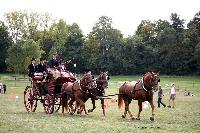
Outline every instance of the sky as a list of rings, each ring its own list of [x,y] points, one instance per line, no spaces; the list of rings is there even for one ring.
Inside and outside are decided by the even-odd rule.
[[[100,16],[105,15],[112,18],[113,23],[113,27],[119,30],[126,36],[135,34],[137,27],[141,22],[143,20],[148,20],[155,21],[159,19],[170,21],[170,17],[171,13],[177,13],[181,19],[185,19],[187,24],[193,17],[196,13],[200,11],[200,0],[2,0],[0,3],[0,20],[5,20],[4,14],[9,12],[16,11],[22,11],[26,10],[29,12],[34,12],[43,13],[47,12],[51,14],[56,18],[65,20],[67,24],[72,24],[73,22],[78,23],[85,36],[90,32]]]

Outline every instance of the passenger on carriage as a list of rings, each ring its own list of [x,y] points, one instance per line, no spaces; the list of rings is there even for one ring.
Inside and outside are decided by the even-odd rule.
[[[45,63],[45,59],[44,58],[40,58],[40,64],[38,64],[37,68],[37,72],[42,73],[47,72],[47,68]]]
[[[57,59],[57,53],[53,53],[52,58],[48,63],[48,64],[50,68],[47,70],[50,71],[52,73],[55,78],[57,78],[61,76],[61,73],[56,69],[59,67],[59,63]]]
[[[42,80],[44,80],[44,79],[47,75],[47,68],[45,63],[45,59],[44,58],[40,58],[40,64],[37,65],[37,69],[35,74],[33,75],[38,75],[42,77],[41,81]]]
[[[61,77],[67,77],[74,78],[74,75],[70,72],[68,66],[67,68],[66,63],[62,57],[60,60],[60,61],[59,65],[61,74]]]
[[[35,58],[32,58],[31,61],[31,63],[28,67],[29,71],[28,75],[31,79],[33,77],[35,72],[36,72],[37,68],[36,64],[35,66],[35,60],[36,62]]]
[[[50,68],[56,68],[60,65],[59,64],[57,57],[57,53],[53,53],[52,55],[52,59],[50,60],[48,64]]]
[[[62,57],[59,62],[60,71],[67,71],[66,63]]]

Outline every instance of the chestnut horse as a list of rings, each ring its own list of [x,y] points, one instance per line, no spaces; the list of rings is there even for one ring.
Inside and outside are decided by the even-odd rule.
[[[135,119],[140,120],[140,114],[142,110],[142,102],[147,101],[150,103],[152,110],[152,115],[150,118],[151,121],[155,120],[154,119],[154,111],[153,94],[153,89],[157,86],[160,81],[159,73],[151,72],[147,72],[142,79],[143,80],[138,81],[126,82],[119,88],[118,103],[119,110],[121,108],[123,104],[123,100],[124,100],[125,106],[125,111],[123,116],[122,114],[122,118],[125,118],[128,111],[131,118],[132,116],[132,115],[129,109],[129,104],[131,103],[132,99],[134,100],[138,100],[138,104],[139,110],[137,117],[138,118],[132,118]]]
[[[88,89],[90,85],[93,81],[93,77],[91,73],[92,72],[87,72],[89,73],[85,73],[82,79],[79,81],[73,82],[75,83],[70,82],[64,83],[62,87],[62,113],[64,113],[64,107],[67,111],[68,109],[68,104],[70,108],[70,114],[74,114],[77,108],[78,109],[79,109],[77,113],[81,113],[83,109],[84,110],[86,115],[87,113],[85,107],[85,103],[88,99]],[[74,101],[76,101],[76,105],[75,110],[73,106]],[[69,104],[68,102],[69,100]]]
[[[93,106],[93,108],[88,110],[88,112],[94,112],[92,111],[96,108],[95,104],[95,100],[97,100],[97,97],[100,97],[101,102],[102,110],[103,110],[103,114],[105,117],[104,101],[104,98],[101,98],[102,97],[104,96],[105,92],[105,90],[108,86],[108,80],[110,79],[108,75],[108,72],[101,72],[101,74],[99,75],[95,81],[96,81],[97,86],[94,88],[89,89],[89,97],[91,98]]]

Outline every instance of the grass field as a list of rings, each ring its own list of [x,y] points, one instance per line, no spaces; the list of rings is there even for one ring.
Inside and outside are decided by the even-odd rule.
[[[17,79],[16,83],[12,75],[4,74],[0,74],[0,81],[7,85],[7,93],[4,95],[0,94],[0,132],[4,133],[5,132],[25,132],[23,133],[32,132],[40,132],[44,133],[49,132],[53,133],[62,132],[78,132],[76,133],[85,132],[92,132],[96,133],[109,132],[126,132],[162,132],[160,133],[167,132],[200,132],[200,77],[181,76],[161,76],[161,84],[163,88],[165,95],[163,98],[164,103],[168,104],[169,92],[169,85],[172,83],[176,83],[177,88],[178,88],[176,100],[176,108],[159,108],[158,109],[156,105],[155,114],[155,121],[151,122],[149,119],[151,112],[150,107],[143,109],[140,121],[133,120],[128,117],[126,119],[122,119],[121,116],[125,110],[118,110],[117,103],[110,100],[106,100],[106,117],[102,117],[102,111],[100,105],[100,101],[97,101],[97,106],[96,110],[88,115],[81,116],[76,114],[72,116],[68,114],[64,114],[64,117],[61,113],[61,110],[57,113],[51,115],[45,114],[41,103],[39,101],[36,111],[37,112],[29,113],[25,110],[23,103],[23,92],[25,88],[29,83],[27,80]],[[132,80],[138,80],[142,76],[111,76],[111,80],[109,82],[109,86],[106,91],[106,95],[118,93],[118,89],[121,84],[125,81]],[[135,116],[137,112],[137,101],[132,101],[131,106],[131,110]],[[184,96],[185,89],[191,92],[196,96]],[[91,101],[89,99],[86,104],[86,108],[88,109],[92,107]],[[154,100],[155,106],[157,101],[157,92],[154,96]],[[16,98],[17,95],[20,98]]]

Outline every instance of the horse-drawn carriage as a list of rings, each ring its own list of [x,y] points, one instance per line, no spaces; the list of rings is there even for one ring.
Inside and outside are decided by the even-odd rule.
[[[107,72],[103,72],[96,78],[98,79],[93,79],[91,72],[84,74],[83,78],[79,81],[76,81],[75,78],[65,77],[60,77],[56,79],[49,73],[46,78],[46,82],[42,82],[42,78],[41,75],[35,75],[33,78],[33,82],[32,87],[28,86],[24,92],[24,101],[25,107],[28,112],[35,112],[37,105],[37,101],[39,100],[43,103],[44,109],[46,113],[50,114],[59,110],[59,109],[62,104],[62,113],[64,113],[64,107],[67,111],[70,110],[70,114],[74,114],[77,108],[78,109],[77,113],[80,113],[84,110],[87,115],[85,107],[85,103],[89,98],[92,100],[93,108],[87,111],[92,112],[96,108],[95,104],[95,100],[100,99],[102,105],[103,113],[105,116],[104,103],[104,99],[108,98],[112,96],[118,95],[118,107],[121,108],[124,100],[125,106],[125,111],[121,118],[126,118],[127,112],[134,119],[140,120],[140,114],[142,110],[142,102],[147,101],[150,103],[152,110],[152,115],[149,120],[154,121],[154,115],[153,92],[157,87],[158,83],[160,80],[159,74],[151,71],[146,73],[142,79],[138,81],[134,81],[126,82],[119,88],[119,93],[111,95],[104,96],[105,92],[105,88],[107,88],[108,84],[109,77]],[[129,105],[132,100],[138,100],[138,104],[139,110],[137,118],[133,117],[133,116],[129,109]],[[73,104],[76,101],[75,109]]]
[[[37,102],[40,101],[43,105],[44,109],[47,114],[50,114],[58,111],[61,105],[61,89],[63,84],[67,82],[72,82],[76,81],[75,77],[69,76],[64,76],[58,77],[56,80],[52,73],[48,72],[46,75],[41,73],[35,73],[33,77],[32,78],[32,82],[31,86],[27,86],[25,89],[24,94],[24,103],[25,107],[28,112],[35,112],[35,111],[37,107]]]

